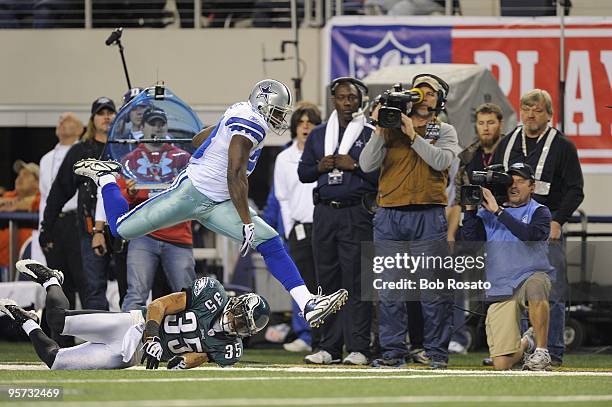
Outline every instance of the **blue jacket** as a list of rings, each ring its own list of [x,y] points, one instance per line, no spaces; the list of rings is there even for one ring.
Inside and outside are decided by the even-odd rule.
[[[367,192],[376,192],[378,183],[379,171],[369,173],[365,173],[360,169],[353,171],[344,171],[343,178],[343,183],[340,185],[328,185],[328,173],[320,174],[317,169],[318,163],[325,155],[325,133],[327,122],[325,122],[313,129],[307,139],[298,169],[299,180],[304,183],[317,182],[317,186],[321,200],[358,200]],[[355,161],[359,162],[359,157],[365,145],[371,136],[371,129],[365,127],[358,139],[355,142],[348,153]],[[340,127],[339,145],[345,130],[345,128]]]
[[[487,297],[498,299],[510,297],[523,281],[536,272],[546,272],[554,280],[554,269],[551,265],[548,258],[548,239],[550,231],[551,214],[548,208],[532,199],[526,205],[516,208],[506,207],[499,217],[484,209],[477,211],[466,211],[463,223],[462,234],[464,240],[479,241],[486,241],[486,273],[487,281],[491,283],[491,287],[486,293]]]

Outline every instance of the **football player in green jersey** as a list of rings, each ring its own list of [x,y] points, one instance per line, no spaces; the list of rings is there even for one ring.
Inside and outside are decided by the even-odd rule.
[[[168,361],[167,369],[186,369],[198,366],[208,361],[224,366],[234,365],[243,354],[242,338],[254,335],[265,327],[269,320],[270,310],[266,300],[256,294],[251,293],[230,299],[222,286],[216,279],[205,277],[198,279],[187,290],[157,299],[141,310],[122,313],[99,311],[79,311],[67,310],[68,302],[61,288],[63,274],[32,260],[21,260],[16,265],[18,270],[43,286],[47,292],[46,302],[47,320],[49,327],[60,334],[78,337],[86,341],[80,345],[62,349],[41,330],[35,315],[18,307],[14,301],[0,298],[0,315],[5,314],[15,321],[29,336],[39,357],[52,370],[119,369],[146,362],[147,369],[156,369],[161,361]]]

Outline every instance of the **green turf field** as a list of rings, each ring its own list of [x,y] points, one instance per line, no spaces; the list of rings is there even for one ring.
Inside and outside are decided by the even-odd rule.
[[[7,401],[7,389],[37,386],[62,387],[64,392],[61,405],[147,406],[306,406],[329,405],[379,406],[386,405],[519,406],[568,405],[596,406],[612,405],[612,355],[587,353],[567,355],[565,366],[552,372],[513,372],[499,373],[479,366],[484,353],[452,357],[449,370],[443,371],[431,371],[413,366],[397,369],[352,368],[338,365],[326,368],[312,367],[300,363],[303,355],[287,353],[281,350],[247,350],[241,363],[236,368],[222,369],[209,365],[203,369],[187,371],[147,371],[140,368],[118,371],[50,371],[40,364],[30,344],[0,343],[0,405],[21,405],[15,401]],[[36,400],[33,405],[39,406],[47,404]]]

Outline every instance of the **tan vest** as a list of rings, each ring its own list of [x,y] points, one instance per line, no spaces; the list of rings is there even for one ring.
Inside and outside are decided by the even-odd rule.
[[[441,171],[437,171],[431,168],[410,146],[410,139],[399,130],[393,129],[385,137],[385,145],[387,152],[382,165],[378,189],[378,206],[383,207],[395,207],[409,205],[439,204],[446,206],[448,200],[446,192],[448,173],[448,169]],[[420,136],[425,135],[425,126],[414,128]]]

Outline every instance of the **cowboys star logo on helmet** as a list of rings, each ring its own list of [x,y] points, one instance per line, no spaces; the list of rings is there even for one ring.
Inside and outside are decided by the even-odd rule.
[[[273,85],[269,84],[266,86],[260,86],[259,89],[259,94],[257,95],[257,99],[263,98],[266,102],[266,103],[270,103],[269,99],[270,95],[277,95],[278,93],[273,90],[272,91],[272,86]]]

